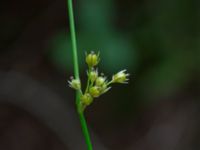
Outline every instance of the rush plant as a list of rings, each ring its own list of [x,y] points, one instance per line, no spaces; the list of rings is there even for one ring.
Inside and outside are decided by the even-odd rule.
[[[100,53],[96,54],[92,51],[88,54],[86,52],[86,57],[85,59],[88,66],[87,75],[87,84],[85,89],[83,93],[83,91],[81,82],[79,78],[77,78],[71,77],[70,81],[68,81],[70,87],[77,91],[79,93],[80,97],[80,99],[78,103],[78,109],[79,113],[83,113],[87,106],[89,106],[94,100],[96,98],[104,94],[110,90],[113,83],[117,83],[126,84],[128,83],[128,78],[129,74],[125,72],[127,71],[125,70],[123,70],[113,75],[111,80],[108,80],[108,79],[103,73],[99,74],[98,71],[97,65],[99,64],[100,60]]]
[[[129,74],[124,70],[121,71],[113,75],[111,79],[110,80],[103,74],[99,74],[98,69],[98,65],[100,61],[100,52],[96,53],[92,51],[90,53],[86,53],[85,60],[87,64],[88,67],[87,72],[87,84],[85,90],[83,90],[81,82],[79,75],[79,71],[78,60],[77,49],[74,19],[73,8],[72,0],[68,0],[68,6],[69,16],[70,28],[72,44],[73,57],[74,67],[74,77],[71,77],[70,81],[68,81],[70,87],[76,90],[76,106],[80,121],[82,129],[84,135],[88,150],[93,150],[92,145],[86,121],[84,116],[84,112],[89,105],[91,105],[94,100],[111,89],[111,85],[115,83],[127,84],[128,82],[128,78]]]

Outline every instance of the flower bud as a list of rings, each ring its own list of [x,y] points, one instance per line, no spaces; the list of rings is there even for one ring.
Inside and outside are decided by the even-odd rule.
[[[86,105],[87,106],[91,104],[93,100],[92,96],[88,93],[85,94],[80,97],[82,104]]]
[[[70,87],[76,90],[80,90],[81,88],[81,84],[79,79],[73,79],[73,77],[71,81],[68,81]]]
[[[99,54],[95,54],[94,52],[89,53],[91,54],[86,54],[86,63],[87,63],[89,67],[93,67],[97,65],[99,62]]]
[[[91,81],[94,82],[95,82],[96,78],[97,80],[98,75],[98,71],[97,70],[93,70],[88,74],[90,75],[88,75]]]
[[[101,77],[101,76],[97,78],[96,81],[96,86],[101,86],[106,82],[106,78],[105,77]]]
[[[112,79],[112,83],[128,83],[127,80],[128,82],[128,78],[129,74],[125,73],[126,71],[127,70],[123,70],[117,73],[118,74],[113,75]]]
[[[92,97],[99,97],[101,95],[100,88],[96,86],[93,87],[92,86],[89,90],[89,94],[90,93]]]

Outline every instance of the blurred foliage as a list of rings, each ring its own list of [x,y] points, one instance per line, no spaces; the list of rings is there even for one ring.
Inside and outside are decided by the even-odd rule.
[[[175,91],[179,89],[185,85],[191,78],[192,73],[194,73],[194,70],[199,70],[198,64],[199,56],[196,52],[198,51],[198,47],[195,45],[198,43],[197,38],[199,37],[199,33],[197,27],[197,16],[196,1],[181,0],[173,1],[169,1],[164,0],[160,1],[154,1],[157,3],[152,3],[151,5],[148,3],[145,5],[152,6],[147,9],[149,17],[144,28],[138,31],[136,36],[140,44],[141,50],[140,54],[144,55],[142,63],[148,65],[148,67],[142,67],[145,69],[140,77],[141,78],[138,84],[144,92],[150,96],[155,95],[160,95]]]

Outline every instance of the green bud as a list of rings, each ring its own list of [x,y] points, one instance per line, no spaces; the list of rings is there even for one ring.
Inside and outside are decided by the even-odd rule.
[[[79,79],[73,79],[73,76],[71,80],[72,81],[68,81],[70,87],[76,90],[80,90],[81,88],[81,84]]]
[[[97,78],[96,81],[96,86],[101,86],[106,82],[106,78],[105,77],[101,77],[101,76]]]
[[[94,52],[89,53],[91,54],[86,54],[86,63],[87,63],[89,67],[93,67],[97,65],[98,64],[100,59],[99,58],[99,54],[95,54]]]
[[[90,93],[92,97],[99,97],[101,94],[100,88],[96,86],[93,87],[92,86],[89,90],[89,94]]]
[[[83,105],[87,106],[91,104],[93,100],[92,96],[88,93],[85,94],[80,97],[82,104],[85,104]]]
[[[89,77],[92,82],[95,82],[96,78],[97,80],[98,75],[98,71],[97,70],[93,70],[89,73]]]

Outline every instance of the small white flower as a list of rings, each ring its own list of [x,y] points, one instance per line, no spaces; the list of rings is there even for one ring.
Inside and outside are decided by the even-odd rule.
[[[129,74],[124,72],[126,72],[126,70],[123,70],[117,73],[118,74],[113,75],[112,79],[112,83],[128,83],[129,78],[128,80],[128,78]]]
[[[81,83],[79,79],[75,79],[72,77],[71,76],[71,81],[68,81],[69,85],[69,87],[70,87],[76,90],[80,90],[81,88]]]

